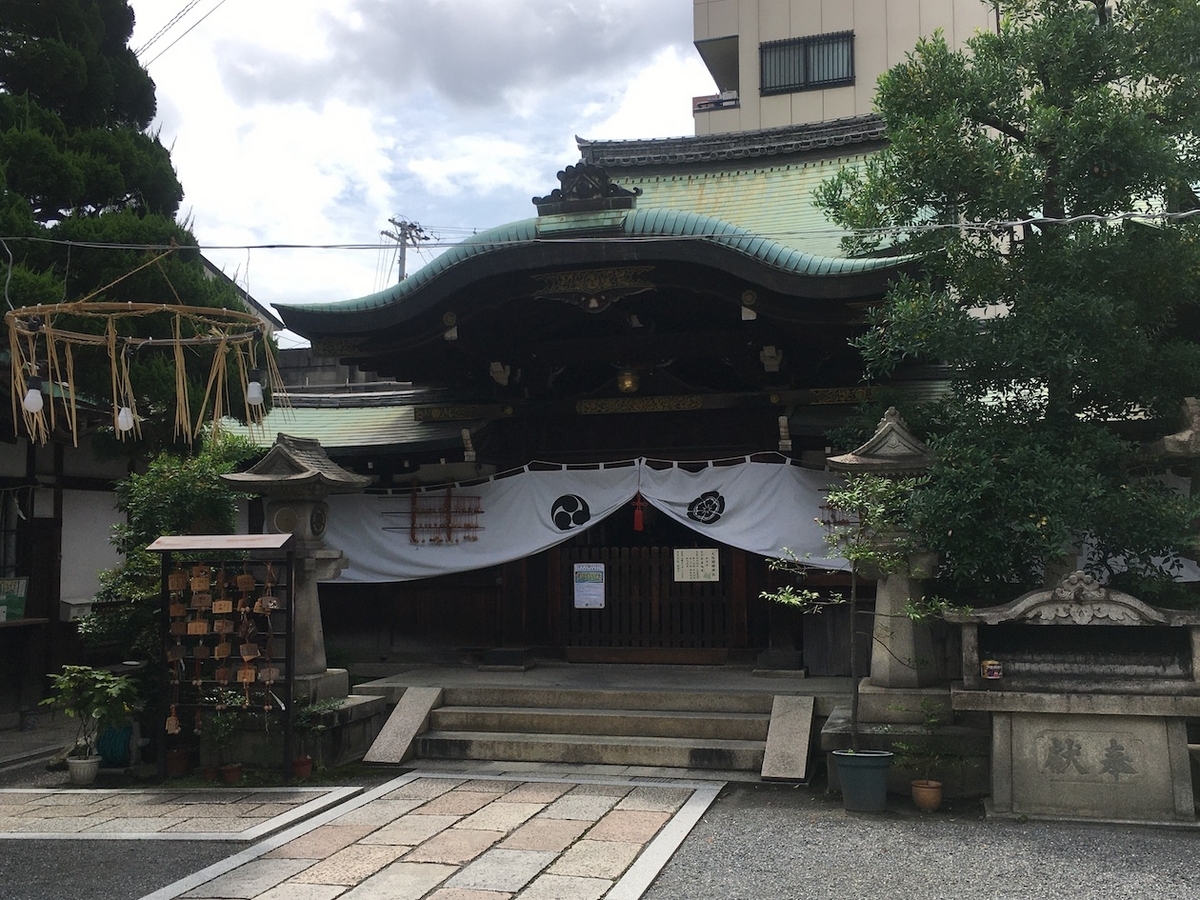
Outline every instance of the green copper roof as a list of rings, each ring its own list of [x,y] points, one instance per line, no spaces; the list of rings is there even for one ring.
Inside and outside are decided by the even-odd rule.
[[[445,273],[474,258],[540,242],[551,244],[562,241],[697,240],[727,249],[784,274],[817,277],[858,274],[897,267],[898,259],[852,259],[811,254],[721,218],[688,209],[647,207],[629,210],[579,213],[522,220],[484,231],[454,246],[402,282],[377,293],[337,303],[295,305],[276,304],[279,309],[310,313],[363,311],[390,306],[413,295]],[[764,207],[772,184],[765,178],[758,193]],[[577,228],[564,227],[575,221]],[[553,229],[541,229],[552,222]],[[780,199],[771,195],[771,204]]]
[[[785,246],[820,256],[840,257],[839,242],[843,232],[828,221],[812,200],[817,187],[844,167],[861,167],[868,154],[858,154],[853,156],[742,169],[713,170],[651,175],[620,171],[613,172],[613,181],[626,188],[641,188],[641,205],[692,212],[730,222]]]
[[[424,449],[454,445],[461,441],[461,430],[465,427],[475,430],[479,422],[416,422],[413,406],[291,408],[276,406],[268,413],[262,425],[249,426],[232,419],[223,419],[221,428],[228,433],[243,436],[261,447],[273,446],[279,433],[318,440],[327,451],[345,451],[360,448],[403,445],[411,449]]]

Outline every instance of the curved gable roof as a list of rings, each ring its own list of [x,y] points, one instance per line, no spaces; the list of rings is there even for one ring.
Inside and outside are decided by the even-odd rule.
[[[290,328],[306,336],[362,330],[364,317],[376,328],[382,313],[392,323],[401,322],[432,307],[451,292],[479,278],[495,274],[591,261],[588,249],[601,245],[617,252],[605,253],[605,259],[681,259],[716,253],[711,263],[738,270],[748,278],[795,280],[794,293],[812,290],[813,282],[867,276],[873,287],[909,264],[909,259],[854,259],[820,256],[794,249],[723,220],[698,213],[664,208],[636,208],[542,216],[491,228],[455,245],[400,283],[373,294],[338,302],[296,305],[274,304]],[[553,248],[553,260],[542,253],[534,258],[529,250]]]

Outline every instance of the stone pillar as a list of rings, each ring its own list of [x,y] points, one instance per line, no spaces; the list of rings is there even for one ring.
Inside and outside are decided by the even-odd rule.
[[[321,499],[292,498],[284,500],[270,500],[266,505],[266,523],[268,533],[291,533],[294,538],[296,566],[293,595],[296,642],[295,672],[297,676],[310,676],[325,673],[327,665],[318,595],[318,582],[334,578],[348,564],[342,551],[324,549],[322,539],[329,506]]]
[[[924,622],[915,622],[904,613],[910,602],[923,597],[923,585],[921,580],[908,573],[894,573],[880,578],[877,582],[871,658],[870,684],[877,687],[894,688],[910,688],[925,687],[938,682],[937,667],[930,626]]]

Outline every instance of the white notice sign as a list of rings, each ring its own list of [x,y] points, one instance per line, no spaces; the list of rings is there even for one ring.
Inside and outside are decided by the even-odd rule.
[[[720,580],[719,563],[719,549],[674,549],[674,582],[716,582]]]
[[[575,609],[603,609],[605,605],[605,563],[575,563],[573,567],[574,605]]]

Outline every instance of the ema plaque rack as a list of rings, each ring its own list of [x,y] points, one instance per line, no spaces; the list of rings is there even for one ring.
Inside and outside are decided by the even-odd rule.
[[[258,715],[267,731],[276,717],[282,718],[283,752],[282,769],[290,779],[292,751],[295,641],[294,599],[295,565],[292,534],[256,535],[177,535],[160,537],[147,548],[162,555],[160,630],[163,663],[160,678],[162,723],[159,735],[164,752],[158,753],[159,777],[167,777],[167,748],[185,749],[190,755],[197,750],[211,713],[228,711],[242,721]]]

